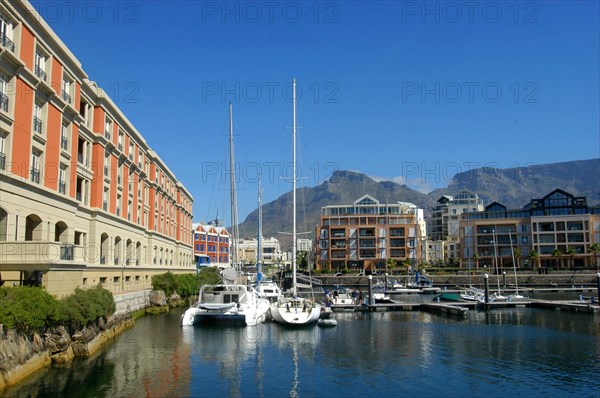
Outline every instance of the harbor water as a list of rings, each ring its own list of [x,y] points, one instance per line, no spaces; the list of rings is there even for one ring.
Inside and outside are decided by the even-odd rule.
[[[469,311],[465,319],[420,312],[335,313],[339,325],[334,328],[311,327],[291,330],[269,322],[256,327],[224,326],[179,327],[178,321],[183,310],[174,310],[167,314],[139,319],[134,327],[119,336],[99,353],[88,359],[79,359],[66,366],[53,366],[37,373],[19,385],[5,391],[3,396],[30,397],[281,397],[448,396],[491,397],[525,396],[598,397],[600,389],[600,317],[596,315],[523,308],[513,308],[488,311]]]

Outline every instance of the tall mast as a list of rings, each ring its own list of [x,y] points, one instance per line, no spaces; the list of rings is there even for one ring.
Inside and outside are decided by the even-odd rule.
[[[239,236],[238,231],[237,208],[235,173],[235,166],[233,142],[233,133],[232,110],[232,104],[230,101],[229,106],[229,134],[230,156],[230,190],[231,212],[231,223],[232,233],[231,237],[232,265],[237,271],[239,266],[237,252],[237,240]]]
[[[292,234],[292,259],[293,281],[293,296],[297,296],[296,279],[296,253],[297,249],[296,244],[296,181],[297,177],[296,162],[296,81],[294,77],[293,82],[293,116],[292,139],[292,147],[293,151],[292,160],[292,168],[293,172],[292,181],[293,211]]]
[[[258,220],[257,243],[257,281],[260,285],[262,270],[262,192],[260,179],[260,175],[258,175]]]

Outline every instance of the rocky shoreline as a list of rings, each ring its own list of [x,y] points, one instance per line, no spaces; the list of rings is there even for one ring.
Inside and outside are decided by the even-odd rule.
[[[91,357],[109,341],[126,330],[134,326],[135,322],[130,313],[117,313],[107,319],[101,318],[94,323],[71,335],[70,335],[65,327],[61,326],[41,334],[35,333],[29,336],[18,333],[14,330],[4,330],[0,323],[0,391],[18,383],[37,371],[53,364],[63,364],[71,362],[75,357]],[[185,305],[184,301],[177,294],[167,298],[162,291],[152,291],[149,295],[149,305],[142,310],[144,314],[156,314],[168,312],[170,307]]]

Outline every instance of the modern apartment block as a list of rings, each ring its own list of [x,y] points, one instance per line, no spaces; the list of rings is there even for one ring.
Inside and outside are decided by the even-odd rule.
[[[476,212],[484,210],[483,201],[474,193],[467,190],[462,190],[453,195],[444,195],[438,200],[435,208],[431,211],[427,217],[427,227],[428,241],[427,245],[428,261],[433,263],[459,260],[461,256],[459,226],[462,215],[469,212]]]
[[[517,268],[573,268],[595,265],[595,254],[589,248],[595,243],[600,243],[600,207],[588,207],[586,197],[576,197],[560,189],[557,189],[540,199],[534,199],[522,209],[510,210],[496,202],[487,206],[484,211],[466,214],[460,223],[460,235],[462,251],[463,265],[469,263],[474,268],[495,270],[497,265],[500,269],[513,269],[513,259]],[[532,251],[538,255],[530,256]]]
[[[230,249],[230,235],[226,228],[222,226],[221,222],[218,218],[207,224],[200,223],[194,225],[194,254],[196,265],[199,267],[205,266],[230,267],[230,260],[229,255]]]
[[[188,272],[195,270],[192,246],[192,196],[104,91],[88,78],[80,63],[29,2],[22,0],[0,2],[0,283],[42,285],[51,293],[61,296],[70,293],[76,288],[101,284],[115,293],[145,289],[151,287],[151,275],[167,271]]]
[[[388,259],[394,259],[398,264],[406,260],[419,264],[423,261],[422,246],[425,236],[425,224],[422,210],[412,203],[402,202],[383,204],[371,196],[365,195],[351,204],[326,206],[321,209],[320,223],[316,229],[317,242],[316,249],[317,265],[319,269],[335,270],[344,268],[369,271],[379,271],[385,268]]]

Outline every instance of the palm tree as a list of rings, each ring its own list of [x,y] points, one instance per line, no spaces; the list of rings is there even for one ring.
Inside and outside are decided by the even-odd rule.
[[[566,253],[565,254],[569,256],[570,260],[570,264],[571,268],[574,268],[574,258],[577,253],[573,247],[567,247]]]
[[[541,268],[540,263],[539,253],[537,251],[533,250],[528,254],[528,258],[532,261],[532,267],[538,266],[537,267],[538,269]]]
[[[476,269],[478,272],[479,267],[479,263],[480,257],[478,253],[475,253],[473,256],[473,261],[475,261],[476,265]]]
[[[559,250],[561,249],[555,249],[551,252],[551,256],[555,258],[556,260],[557,268],[560,268],[559,260],[560,260],[563,253]]]
[[[518,268],[520,268],[520,260],[522,256],[522,252],[520,248],[516,247],[518,248],[515,248],[513,253],[515,258],[516,258],[517,263],[516,266]]]
[[[600,266],[598,263],[598,253],[600,253],[600,245],[597,243],[595,243],[590,246],[589,251],[594,254],[596,265],[597,270],[600,270]]]

